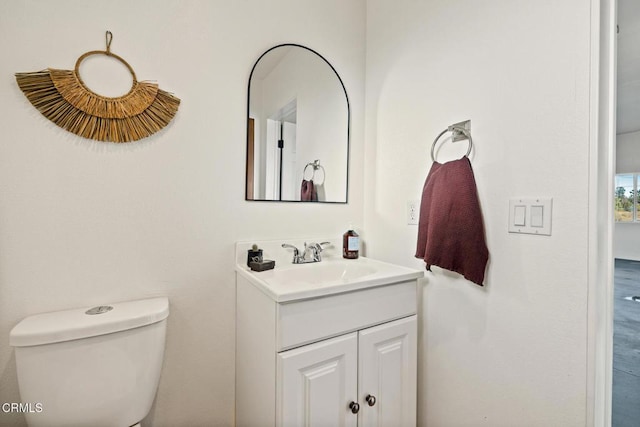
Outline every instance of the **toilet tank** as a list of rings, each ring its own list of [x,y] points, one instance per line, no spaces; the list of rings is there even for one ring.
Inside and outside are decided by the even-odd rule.
[[[30,427],[76,426],[119,427],[134,425],[143,419],[150,411],[157,389],[163,360],[169,303],[167,297],[156,298],[112,304],[104,306],[40,314],[26,318],[14,327],[10,334],[10,344],[14,347],[21,401],[34,409],[24,414]]]

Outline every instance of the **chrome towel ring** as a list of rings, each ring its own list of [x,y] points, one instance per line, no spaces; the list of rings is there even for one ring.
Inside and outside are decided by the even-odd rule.
[[[308,167],[312,167],[312,175],[308,180],[313,180],[315,177],[315,173],[317,170],[321,170],[323,175],[323,179],[321,183],[316,185],[323,185],[326,178],[326,173],[324,167],[320,164],[320,160],[318,159],[311,163],[308,163],[305,167],[303,171],[303,179],[307,180],[306,178],[306,171]]]
[[[468,149],[465,155],[468,157],[473,147],[473,143],[471,135],[468,127],[470,127],[470,120],[465,122],[457,123],[449,126],[436,137],[432,145],[431,150],[431,158],[433,162],[436,162],[435,155],[435,148],[438,141],[445,133],[449,132],[453,132],[453,141],[468,139]]]

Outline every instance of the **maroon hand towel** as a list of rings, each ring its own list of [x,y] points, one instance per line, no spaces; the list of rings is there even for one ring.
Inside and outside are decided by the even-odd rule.
[[[488,257],[488,251],[485,240],[483,221],[473,171],[469,160],[466,156],[461,159],[442,164],[434,162],[424,184],[421,203],[416,257],[424,259],[427,270],[433,265],[461,274],[468,280],[482,287]]]
[[[312,180],[308,180],[303,179],[301,186],[301,201],[318,201],[317,191],[316,190],[314,184]]]

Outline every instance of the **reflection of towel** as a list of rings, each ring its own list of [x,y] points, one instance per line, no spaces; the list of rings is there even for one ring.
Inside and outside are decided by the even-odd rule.
[[[477,194],[477,188],[469,159],[465,156],[461,159],[442,164],[434,162],[424,185],[421,204],[416,257],[425,259],[427,270],[433,265],[462,274],[465,278],[482,287],[488,255],[488,251],[485,241],[483,222]]]
[[[317,193],[312,180],[308,180],[303,179],[301,186],[301,201],[318,201]]]

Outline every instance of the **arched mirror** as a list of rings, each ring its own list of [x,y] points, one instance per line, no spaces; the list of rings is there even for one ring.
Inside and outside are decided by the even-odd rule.
[[[338,74],[328,61],[312,49],[294,44],[285,44],[268,49],[256,62],[249,77],[248,101],[246,184],[246,200],[289,201],[347,203],[350,108],[345,88]]]

